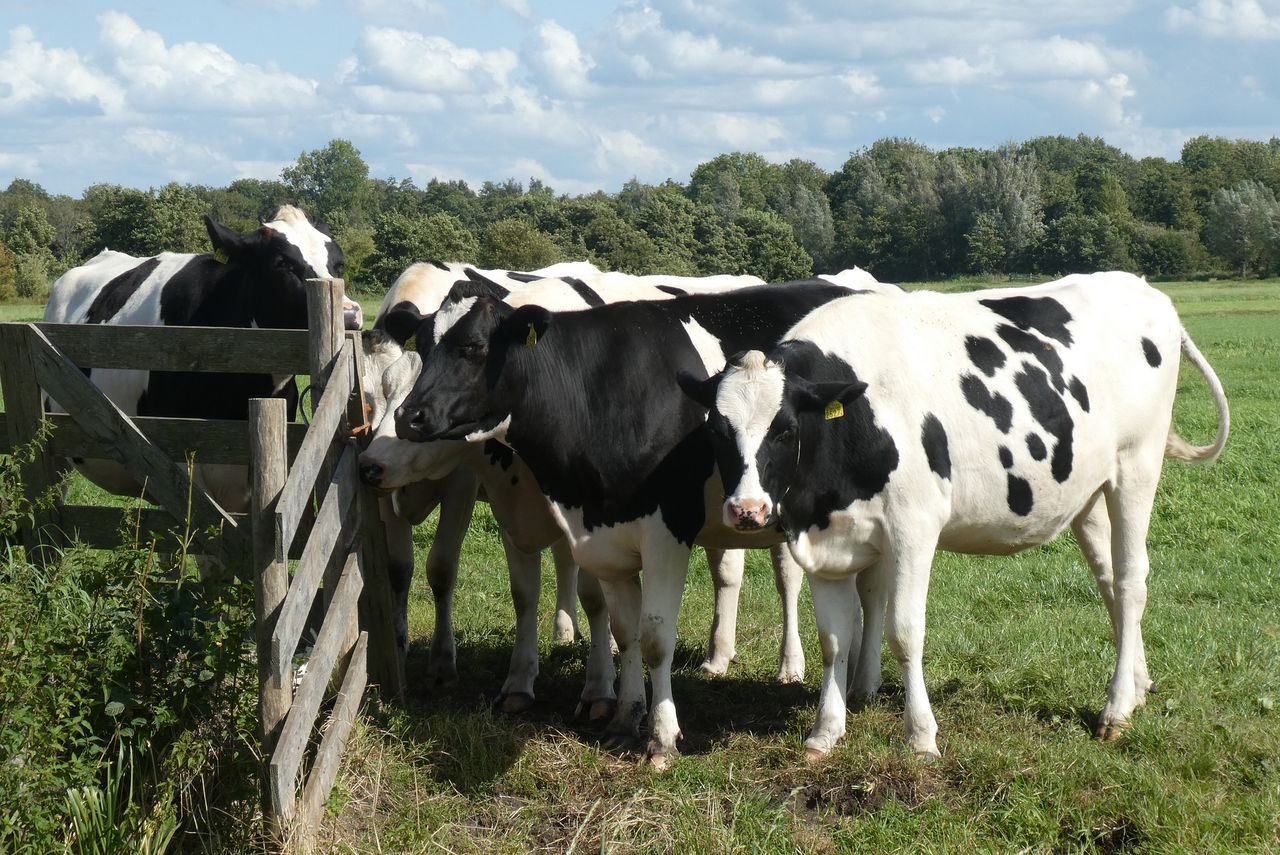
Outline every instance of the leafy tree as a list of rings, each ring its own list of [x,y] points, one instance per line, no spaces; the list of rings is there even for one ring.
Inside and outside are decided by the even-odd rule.
[[[1280,203],[1271,189],[1260,182],[1249,180],[1230,188],[1220,189],[1215,195],[1206,220],[1204,232],[1205,243],[1210,250],[1229,263],[1240,267],[1242,276],[1247,276],[1250,270],[1266,272],[1274,268],[1280,259]]]
[[[740,214],[734,225],[744,236],[743,244],[746,254],[745,272],[756,275],[768,281],[785,281],[809,277],[813,270],[813,260],[796,241],[789,224],[778,216],[765,211],[747,210]]]
[[[209,238],[201,216],[208,210],[208,205],[202,196],[191,187],[184,187],[175,183],[168,183],[156,193],[149,211],[150,215],[147,221],[136,225],[135,233],[140,241],[148,248],[146,254],[150,255],[164,251],[179,252],[210,252]]]
[[[312,213],[327,217],[333,212],[346,211],[358,216],[363,213],[368,167],[353,144],[349,140],[333,139],[325,148],[302,153],[295,164],[281,170],[281,180],[298,201]]]
[[[513,219],[502,219],[492,223],[486,231],[480,247],[479,259],[482,266],[520,270],[535,270],[560,260],[561,253],[552,240],[526,221]]]
[[[1123,234],[1107,215],[1071,213],[1048,222],[1041,242],[1037,249],[1037,262],[1040,270],[1053,273],[1090,272],[1101,270],[1126,269],[1132,266]]]
[[[438,213],[425,216],[413,216],[393,211],[381,215],[375,222],[373,229],[373,242],[377,249],[369,260],[369,277],[374,287],[389,287],[404,269],[415,262],[433,260],[475,262],[480,253],[475,238],[456,217],[446,213]]]
[[[55,236],[55,230],[49,223],[43,207],[34,201],[25,201],[18,207],[8,228],[5,237],[5,242],[12,251],[19,255],[30,255],[42,253],[51,253],[51,245]]]
[[[1196,269],[1203,263],[1204,251],[1194,231],[1176,230],[1138,221],[1133,226],[1129,241],[1130,249],[1136,271],[1153,276],[1169,276],[1187,273]]]
[[[972,226],[966,234],[968,266],[970,270],[979,273],[992,273],[1004,269],[1006,250],[999,223],[995,215],[984,210],[977,215]]]
[[[92,186],[85,191],[84,200],[89,212],[88,235],[87,245],[91,254],[106,248],[139,256],[150,254],[145,235],[139,232],[138,225],[151,221],[152,196],[145,192],[116,185],[101,184]]]
[[[2,243],[0,243],[0,301],[10,300],[17,297],[16,274],[16,255]]]
[[[1140,220],[1174,229],[1198,231],[1203,223],[1197,211],[1185,167],[1179,162],[1171,163],[1155,156],[1141,159],[1137,164],[1137,176],[1131,201],[1133,214]]]
[[[470,189],[464,181],[444,181],[432,179],[422,193],[422,210],[427,213],[447,213],[456,217],[470,230],[476,230],[480,225],[482,213],[482,206],[476,193]]]

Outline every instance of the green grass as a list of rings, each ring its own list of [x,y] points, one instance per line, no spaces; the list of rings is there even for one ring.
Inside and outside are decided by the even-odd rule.
[[[1190,331],[1223,380],[1232,407],[1233,435],[1220,461],[1207,468],[1169,462],[1158,494],[1150,539],[1152,570],[1144,628],[1151,672],[1159,687],[1122,740],[1102,745],[1089,736],[1115,660],[1107,623],[1091,577],[1070,537],[1008,559],[939,554],[931,585],[925,667],[944,759],[926,766],[909,757],[901,724],[902,689],[898,667],[886,654],[882,697],[849,717],[847,738],[826,760],[810,767],[801,760],[801,743],[814,718],[820,657],[806,592],[800,618],[810,666],[803,686],[775,685],[779,608],[764,553],[750,555],[739,620],[738,661],[722,679],[697,672],[711,619],[712,590],[699,550],[680,614],[674,687],[685,739],[675,768],[659,776],[599,747],[600,731],[571,720],[586,647],[543,644],[538,703],[526,718],[506,718],[490,709],[505,674],[512,636],[510,596],[497,526],[482,505],[467,536],[455,606],[461,682],[449,688],[423,684],[433,612],[425,575],[417,574],[411,600],[410,701],[400,711],[370,707],[357,730],[321,833],[321,851],[348,852],[1064,852],[1280,852],[1280,528],[1276,484],[1280,478],[1280,281],[1265,282],[1161,284],[1176,301]],[[1198,373],[1184,369],[1174,420],[1192,442],[1208,442],[1217,416]],[[549,638],[552,573],[546,564],[542,605],[543,638]],[[435,524],[431,520],[416,532],[420,568]]]

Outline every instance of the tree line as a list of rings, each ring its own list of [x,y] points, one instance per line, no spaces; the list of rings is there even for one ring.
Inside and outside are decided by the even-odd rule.
[[[587,259],[606,269],[637,273],[751,273],[776,282],[859,265],[885,281],[915,281],[971,274],[1050,274],[1122,268],[1157,278],[1280,274],[1280,137],[1265,142],[1200,136],[1185,143],[1177,162],[1155,157],[1135,159],[1097,137],[1044,136],[991,149],[955,148],[935,151],[910,139],[885,138],[857,151],[834,173],[799,158],[778,165],[755,153],[725,153],[695,167],[687,183],[627,181],[616,193],[558,194],[539,180],[487,182],[475,190],[464,182],[432,179],[424,188],[407,179],[372,178],[358,150],[346,139],[303,154],[275,180],[239,179],[221,188],[173,183],[146,190],[96,183],[77,199],[48,193],[34,182],[16,178],[0,195],[0,298],[42,297],[56,276],[107,248],[146,257],[162,251],[197,252],[209,250],[201,214],[245,231],[288,201],[324,218],[347,255],[350,290],[383,291],[410,262],[429,259],[458,260],[495,268],[534,269],[560,260]]]

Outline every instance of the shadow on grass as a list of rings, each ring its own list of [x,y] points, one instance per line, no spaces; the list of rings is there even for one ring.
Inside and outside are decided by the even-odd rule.
[[[551,733],[570,735],[584,745],[604,750],[605,722],[591,723],[574,717],[583,683],[588,642],[543,647],[534,707],[520,715],[505,715],[496,709],[511,652],[511,638],[500,634],[473,636],[461,632],[457,645],[458,682],[449,686],[428,683],[429,641],[423,638],[411,644],[407,661],[409,737],[429,748],[434,776],[465,794],[485,790],[519,760],[527,742]],[[744,674],[741,665],[732,665],[728,674],[714,678],[698,670],[705,652],[698,646],[677,645],[672,682],[684,738],[679,747],[685,755],[701,755],[714,750],[716,744],[733,735],[771,736],[787,732],[804,733],[816,710],[818,690],[810,684],[779,684],[770,678]]]

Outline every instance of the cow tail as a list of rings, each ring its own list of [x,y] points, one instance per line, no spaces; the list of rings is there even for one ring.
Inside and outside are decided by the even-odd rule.
[[[1224,448],[1229,434],[1230,418],[1227,399],[1220,381],[1213,369],[1191,339],[1184,327],[1181,333],[1181,349],[1186,358],[1198,369],[1206,381],[1213,396],[1218,413],[1218,432],[1212,445],[1192,446],[1171,427],[1166,441],[1165,456],[1195,463],[1209,463],[1215,460]]]

